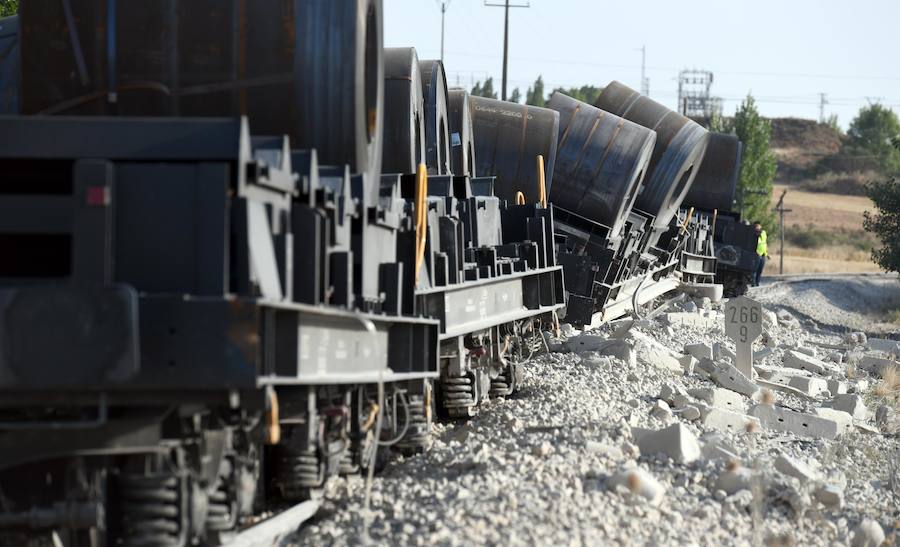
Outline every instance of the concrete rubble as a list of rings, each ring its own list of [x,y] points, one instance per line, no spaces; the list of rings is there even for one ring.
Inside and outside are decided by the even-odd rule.
[[[653,431],[636,428],[632,428],[632,435],[636,440],[642,455],[658,453],[664,454],[676,462],[684,464],[689,463],[700,457],[700,447],[694,434],[684,425],[677,423],[664,429]]]
[[[854,331],[846,334],[813,329],[777,303],[763,307],[764,334],[755,344],[754,378],[748,378],[733,367],[734,347],[721,328],[723,304],[691,299],[673,304],[667,313],[584,332],[563,323],[558,333],[543,333],[552,353],[536,356],[526,367],[522,394],[508,399],[491,399],[469,423],[436,423],[433,447],[422,454],[397,458],[373,481],[371,499],[373,518],[369,533],[375,544],[571,544],[575,544],[758,545],[880,545],[894,529],[894,496],[886,479],[898,454],[892,428],[897,421],[895,408],[872,393],[880,381],[877,368],[900,355],[898,342]],[[364,481],[352,477],[329,483],[326,493],[327,515],[304,527],[292,542],[301,545],[354,545],[362,537]]]
[[[861,395],[856,394],[837,395],[831,402],[831,407],[836,410],[844,411],[851,415],[855,420],[866,420],[868,416],[868,410]]]

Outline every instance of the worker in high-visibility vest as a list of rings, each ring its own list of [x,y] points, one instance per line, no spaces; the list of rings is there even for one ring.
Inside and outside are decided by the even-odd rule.
[[[767,239],[767,235],[766,231],[762,229],[762,224],[758,221],[754,221],[754,228],[757,235],[757,245],[756,249],[757,259],[756,269],[752,281],[752,286],[758,286],[765,266],[766,259],[768,256]]]

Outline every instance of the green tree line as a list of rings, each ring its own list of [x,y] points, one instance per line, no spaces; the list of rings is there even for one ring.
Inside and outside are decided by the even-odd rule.
[[[18,10],[19,0],[0,0],[0,17],[4,17],[16,14]]]

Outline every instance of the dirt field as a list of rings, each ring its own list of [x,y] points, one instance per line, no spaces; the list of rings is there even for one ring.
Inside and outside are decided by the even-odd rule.
[[[862,230],[863,211],[874,209],[872,203],[867,197],[805,192],[787,188],[788,192],[785,198],[785,206],[793,210],[785,216],[786,230],[809,227],[810,225],[820,230],[853,232]],[[838,273],[879,271],[878,266],[871,262],[868,251],[863,251],[848,245],[829,246],[816,249],[807,249],[785,245],[784,273],[820,273],[827,272]],[[774,238],[769,242],[770,258],[766,266],[766,274],[779,274],[779,240]],[[773,206],[786,187],[782,185],[776,185],[773,195]]]

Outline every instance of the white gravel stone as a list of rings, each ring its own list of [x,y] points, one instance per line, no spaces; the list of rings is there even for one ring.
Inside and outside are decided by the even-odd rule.
[[[549,442],[545,441],[533,447],[532,452],[535,456],[542,457],[546,457],[554,452],[553,446]]]
[[[684,464],[689,463],[699,458],[701,454],[700,447],[695,436],[687,427],[680,423],[676,423],[664,429],[653,431],[640,431],[635,437],[642,455],[657,453],[663,453],[676,462]]]
[[[578,335],[579,331],[575,327],[569,323],[562,323],[560,326],[560,331],[563,336],[570,338]]]
[[[843,506],[844,500],[844,491],[840,486],[829,484],[827,485],[821,485],[816,488],[813,493],[813,497],[818,501],[827,507],[832,508],[839,509]]]
[[[867,518],[862,520],[854,530],[851,545],[853,547],[879,547],[885,539],[885,534],[879,523],[872,519]]]
[[[691,421],[695,421],[701,418],[701,413],[698,407],[691,405],[687,405],[685,406],[674,410],[673,412],[682,418]]]
[[[655,402],[650,411],[650,415],[658,419],[663,420],[667,420],[672,418],[673,414],[671,409],[667,403],[663,400],[660,399]]]
[[[774,462],[775,469],[788,476],[796,478],[805,483],[816,480],[817,474],[804,463],[789,456],[780,453]]]
[[[751,487],[751,483],[753,476],[752,472],[748,469],[741,467],[734,469],[722,471],[715,482],[715,489],[723,491],[728,495],[732,495],[741,490],[749,490]]]
[[[656,478],[648,472],[640,468],[623,469],[610,477],[607,481],[607,487],[613,490],[617,488],[622,487],[633,494],[646,500],[650,505],[657,506],[661,503],[665,495],[665,489]]]

